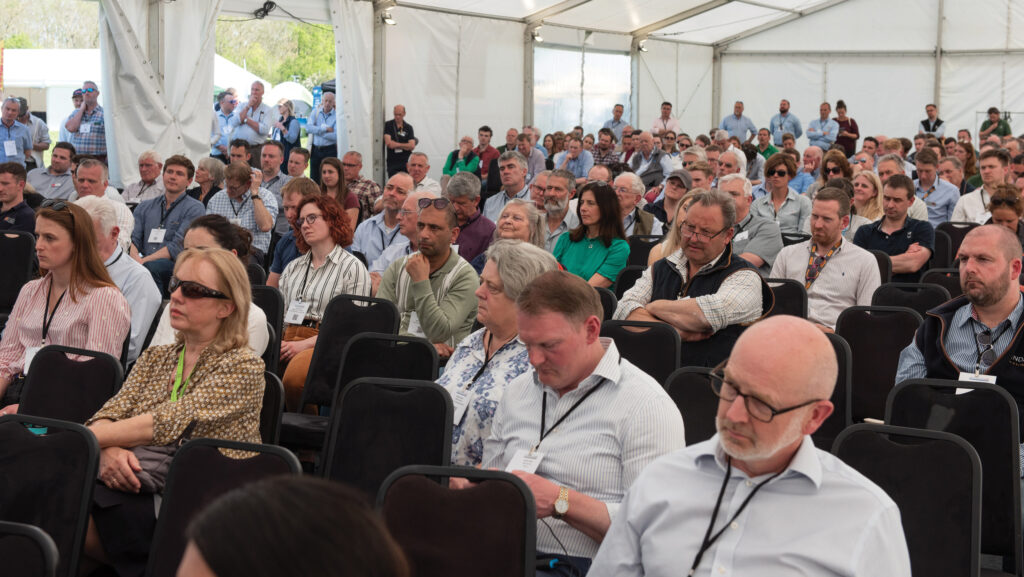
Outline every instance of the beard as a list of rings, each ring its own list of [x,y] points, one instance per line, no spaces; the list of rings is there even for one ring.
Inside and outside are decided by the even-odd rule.
[[[794,416],[784,430],[772,441],[761,439],[752,431],[752,423],[744,424],[733,423],[726,418],[716,417],[716,428],[720,437],[720,444],[724,452],[732,458],[746,462],[762,461],[771,458],[784,448],[789,446],[802,437],[802,420]],[[738,445],[721,432],[725,430],[732,430],[750,438],[750,446]]]
[[[991,284],[984,283],[976,278],[969,277],[962,280],[962,288],[964,293],[968,299],[974,306],[985,307],[991,306],[999,302],[1007,293],[1010,283],[1008,276],[1009,266],[1007,270],[1001,275]],[[971,281],[981,283],[980,287],[972,288],[968,288],[967,283]]]
[[[545,200],[544,205],[545,212],[549,218],[557,218],[564,214],[569,203],[568,197],[561,200]]]

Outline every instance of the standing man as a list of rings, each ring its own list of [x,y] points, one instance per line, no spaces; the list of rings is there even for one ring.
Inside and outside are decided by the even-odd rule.
[[[810,122],[807,131],[807,135],[810,145],[819,147],[823,151],[828,151],[835,142],[839,132],[839,127],[837,122],[830,118],[831,110],[831,105],[827,102],[823,102],[819,108],[820,117]]]
[[[624,106],[621,104],[615,104],[612,112],[613,116],[603,124],[602,129],[607,129],[611,130],[615,137],[615,140],[621,140],[623,129],[626,125],[626,123],[622,118],[624,111]]]
[[[773,143],[777,146],[783,146],[783,135],[788,133],[793,135],[794,139],[799,138],[803,133],[802,127],[800,121],[796,116],[789,113],[790,107],[790,102],[784,98],[780,103],[779,109],[779,113],[770,119],[769,130],[773,138]]]
[[[671,116],[672,110],[672,104],[666,101],[661,104],[661,114],[659,118],[654,121],[651,132],[655,137],[666,131],[670,130],[678,134],[680,130],[677,120]]]
[[[579,220],[576,212],[570,209],[570,200],[575,196],[576,184],[572,174],[565,171],[555,170],[549,174],[543,196],[548,230],[545,241],[545,248],[549,253],[553,251],[561,235],[579,226]]]
[[[26,180],[26,172],[23,166],[14,162],[0,163],[0,231],[21,231],[35,234],[35,213],[24,201],[24,191]]]
[[[950,183],[938,177],[938,157],[932,149],[924,148],[916,154],[916,163],[918,179],[914,181],[916,197],[926,205],[928,212],[928,220],[935,228],[940,224],[951,220],[956,205],[961,197],[959,188]]]
[[[474,173],[466,172],[460,172],[452,177],[445,192],[445,197],[451,201],[456,214],[459,231],[458,251],[460,256],[468,262],[472,262],[476,257],[487,249],[494,235],[495,223],[486,218],[480,210],[480,182]]]
[[[595,163],[593,156],[591,153],[583,148],[583,140],[574,136],[569,139],[567,150],[556,155],[554,162],[555,168],[568,171],[574,174],[576,178],[577,185],[581,185],[587,183],[587,175],[590,169]]]
[[[336,125],[337,127],[336,102],[336,95],[331,92],[325,92],[322,97],[321,106],[313,113],[307,126],[307,131],[310,136],[310,176],[316,183],[320,184],[320,166],[324,158],[338,157]]]
[[[488,198],[484,205],[484,216],[493,222],[497,222],[504,207],[511,199],[518,198],[530,201],[529,194],[530,190],[527,184],[527,162],[525,157],[519,152],[513,150],[503,153],[499,158],[499,168],[503,191]]]
[[[736,137],[746,143],[750,143],[758,132],[757,128],[751,120],[747,117],[743,116],[744,106],[743,101],[736,101],[734,105],[734,113],[723,118],[718,129],[726,130],[730,137]],[[743,136],[747,136],[746,140]]]
[[[919,124],[917,133],[928,136],[932,136],[938,139],[942,140],[945,130],[944,121],[938,118],[937,108],[935,104],[926,104],[926,119],[922,120]]]
[[[71,170],[71,159],[75,153],[74,148],[69,142],[58,142],[51,153],[51,165],[47,167],[40,167],[28,172],[28,181],[38,193],[47,198],[56,199],[67,199],[74,191],[74,179]]]
[[[382,196],[382,189],[377,183],[361,176],[362,158],[360,152],[349,150],[342,159],[342,165],[343,173],[348,190],[356,195],[359,201],[360,213],[360,222],[367,220],[381,209],[375,205]]]
[[[384,140],[386,156],[386,166],[387,176],[391,177],[398,172],[405,171],[409,160],[409,155],[415,148],[418,143],[412,126],[404,121],[406,110],[403,105],[396,105],[393,110],[394,118],[385,123],[384,132]]]
[[[0,163],[7,162],[15,162],[24,167],[27,159],[32,153],[32,139],[29,127],[17,121],[21,106],[20,101],[14,97],[8,97],[3,101],[2,112],[0,112],[0,143],[2,147],[0,151]]]
[[[47,124],[41,119],[35,115],[31,114],[27,100],[23,97],[19,97],[20,108],[19,112],[18,121],[27,127],[30,133],[32,144],[30,157],[27,161],[26,169],[30,170],[36,168],[44,166],[43,152],[47,151],[50,147],[51,142]]]
[[[71,142],[78,154],[86,154],[94,156],[106,165],[107,159],[107,152],[105,138],[105,122],[103,109],[98,103],[99,90],[97,83],[90,81],[85,81],[81,90],[83,98],[81,104],[65,123],[65,127],[71,135]]]
[[[390,177],[385,186],[382,197],[382,211],[359,224],[355,231],[351,248],[352,252],[359,252],[363,254],[367,263],[373,263],[385,249],[401,240],[398,221],[399,211],[408,194],[413,192],[414,186],[413,178],[407,173],[401,172]]]
[[[64,121],[60,123],[58,142],[64,142],[71,143],[72,137],[66,126],[67,121],[73,116],[81,106],[84,99],[83,93],[81,89],[75,89],[72,96],[73,106],[73,110]]]
[[[210,155],[224,163],[229,164],[229,145],[233,138],[234,127],[238,125],[237,119],[232,122],[237,101],[235,95],[225,91],[220,94],[218,101],[220,107],[216,114],[217,132],[211,136],[212,143]]]
[[[427,191],[439,196],[441,195],[441,188],[439,183],[427,175],[430,167],[428,158],[426,154],[421,152],[413,152],[409,157],[407,165],[408,174],[413,178],[415,191]]]
[[[140,180],[127,186],[122,193],[124,200],[129,206],[134,207],[143,201],[162,196],[165,192],[164,184],[161,175],[163,163],[158,153],[154,150],[147,150],[138,157],[138,168],[140,176]]]
[[[292,177],[280,171],[284,158],[284,146],[280,141],[270,140],[261,148],[262,187],[273,194],[279,206],[283,206],[282,187],[290,181]],[[273,231],[280,236],[292,229],[283,211],[279,211]]]
[[[500,152],[490,144],[493,132],[489,126],[485,125],[478,130],[478,138],[479,144],[473,151],[479,156],[480,160],[479,164],[481,172],[480,180],[486,183],[492,161],[495,161],[500,156]]]
[[[916,198],[914,181],[902,174],[891,175],[883,187],[883,200],[884,216],[880,220],[861,226],[855,234],[854,243],[867,250],[881,250],[890,256],[892,263],[892,282],[917,282],[921,271],[927,263],[934,249],[934,230],[929,222],[907,217],[907,211]]]
[[[276,120],[276,114],[272,112],[270,107],[262,100],[265,89],[264,84],[260,81],[255,81],[252,85],[248,101],[232,118],[231,122],[234,129],[234,138],[245,140],[248,144],[248,151],[251,157],[259,154],[259,147],[268,140],[273,122]]]
[[[206,209],[207,214],[217,214],[226,218],[233,223],[250,231],[253,235],[253,246],[264,254],[268,251],[279,208],[275,195],[260,187],[262,180],[262,172],[238,160],[225,168],[225,188],[210,199]]]

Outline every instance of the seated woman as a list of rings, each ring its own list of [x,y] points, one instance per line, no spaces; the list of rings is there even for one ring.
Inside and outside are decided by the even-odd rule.
[[[627,262],[630,250],[624,234],[622,220],[619,216],[619,205],[616,193],[609,184],[594,181],[586,183],[580,190],[577,211],[580,225],[568,233],[561,236],[552,252],[556,259],[567,271],[583,278],[593,287],[611,287]]]
[[[451,152],[448,157],[443,169],[443,174],[450,177],[460,172],[470,172],[480,176],[480,158],[474,151],[472,137],[465,136],[460,140],[458,149]]]
[[[669,229],[663,241],[652,248],[648,258],[648,266],[652,265],[659,260],[665,255],[671,254],[681,247],[683,242],[679,226],[669,225]],[[702,188],[697,188],[686,193],[677,202],[674,216],[671,222],[680,225],[685,221],[687,210],[693,198],[698,194],[707,192],[707,190]]]
[[[101,484],[96,486],[85,549],[88,560],[113,565],[120,576],[143,575],[155,522],[154,493],[142,491],[141,467],[132,447],[173,445],[186,436],[260,443],[259,422],[264,390],[264,364],[247,345],[246,320],[250,303],[250,288],[244,266],[230,253],[221,249],[187,249],[179,255],[169,287],[171,323],[178,335],[174,344],[151,347],[144,351],[122,388],[86,424],[95,436],[101,450],[98,478]]]
[[[985,224],[997,224],[1005,227],[1015,234],[1020,241],[1024,244],[1024,225],[1020,222],[1024,212],[1024,199],[1016,186],[1008,184],[999,184],[994,190],[987,208],[992,217]]]
[[[320,186],[322,194],[333,198],[344,206],[344,212],[348,216],[350,226],[354,230],[359,221],[359,201],[357,195],[348,189],[340,159],[333,157],[324,158],[320,166],[321,174]]]
[[[186,191],[188,195],[202,202],[206,206],[213,195],[224,187],[225,174],[224,170],[225,166],[220,160],[210,157],[204,157],[198,163],[195,173],[195,182],[196,186]]]
[[[6,406],[0,414],[16,413],[23,382],[34,355],[43,346],[52,344],[103,352],[119,359],[130,328],[130,309],[128,303],[111,279],[96,249],[93,221],[85,210],[68,202],[46,200],[37,213],[35,227],[37,257],[44,276],[23,285],[7,322],[0,345],[0,404]]]
[[[825,151],[821,164],[818,178],[810,185],[803,194],[812,200],[818,190],[827,186],[827,181],[834,178],[838,178],[851,179],[853,175],[851,165],[842,151],[834,149]]]
[[[287,311],[280,360],[287,365],[283,379],[286,391],[286,404],[291,411],[297,411],[316,341],[320,322],[330,300],[340,294],[370,296],[371,284],[369,273],[361,261],[343,248],[352,242],[353,229],[341,206],[329,196],[303,197],[298,206],[299,235],[295,238],[298,249],[305,254],[289,263],[282,273],[279,284]]]
[[[452,465],[477,466],[482,460],[484,439],[490,435],[491,422],[507,383],[529,369],[530,365],[526,347],[517,339],[518,333],[515,302],[522,290],[541,273],[558,269],[555,259],[543,249],[518,240],[497,240],[486,251],[486,264],[481,275],[481,284],[475,293],[478,301],[477,320],[485,327],[472,333],[459,343],[447,364],[444,373],[437,382],[448,390],[454,402],[457,423],[453,431]]]
[[[878,176],[873,172],[865,170],[858,173],[852,180],[854,191],[853,205],[854,213],[865,218],[870,222],[874,222],[884,216],[882,197],[882,185]]]
[[[248,260],[248,255],[251,248],[252,234],[248,230],[231,223],[223,216],[210,214],[199,217],[192,221],[185,235],[183,242],[184,249],[199,249],[218,248],[226,250],[237,256],[244,267]],[[247,323],[248,345],[258,357],[263,355],[270,341],[265,312],[258,305],[252,304],[249,308]],[[171,323],[170,306],[165,306],[149,346],[169,345],[176,342],[176,335]]]
[[[506,239],[519,240],[544,249],[545,245],[544,231],[546,227],[546,217],[533,203],[518,198],[510,200],[503,209],[497,221],[493,240]],[[481,273],[487,260],[485,252],[475,257],[471,264],[478,274]]]

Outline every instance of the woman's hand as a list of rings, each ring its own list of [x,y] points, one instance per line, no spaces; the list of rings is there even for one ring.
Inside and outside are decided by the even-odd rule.
[[[125,492],[138,493],[142,486],[135,473],[142,470],[137,458],[131,451],[118,447],[109,447],[102,450],[100,455],[99,476],[101,480],[108,488]]]
[[[283,361],[290,361],[294,356],[303,351],[312,348],[313,344],[309,343],[310,339],[303,339],[305,340],[293,341],[285,341],[281,343],[281,350],[280,359]]]

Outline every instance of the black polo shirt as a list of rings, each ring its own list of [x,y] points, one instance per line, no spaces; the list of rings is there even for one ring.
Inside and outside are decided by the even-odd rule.
[[[384,134],[390,136],[393,142],[402,143],[407,143],[415,139],[413,127],[407,122],[403,122],[403,126],[400,130],[393,119],[386,121],[384,129]],[[388,168],[392,168],[396,170],[405,171],[407,162],[411,152],[404,150],[388,148],[386,148],[386,164]]]
[[[884,233],[881,228],[884,218],[870,224],[862,226],[855,233],[854,244],[866,250],[880,250],[892,256],[904,254],[911,244],[916,243],[930,251],[934,251],[934,227],[927,221],[913,219],[908,217],[905,221],[903,228],[891,234]],[[919,278],[919,272],[892,275],[892,282],[917,282]]]
[[[34,234],[35,222],[35,212],[23,201],[6,212],[0,212],[0,231],[13,230],[18,230],[28,232]]]

